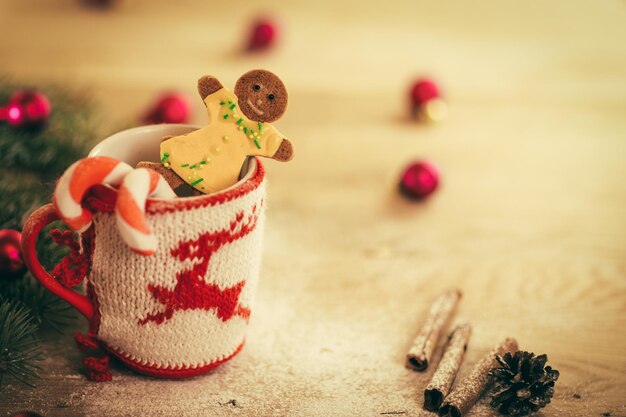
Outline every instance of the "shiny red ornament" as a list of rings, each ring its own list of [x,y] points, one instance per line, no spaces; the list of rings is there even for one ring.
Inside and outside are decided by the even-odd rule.
[[[399,187],[402,194],[408,198],[414,200],[420,200],[424,199],[434,192],[437,188],[439,183],[439,173],[436,167],[431,163],[424,161],[418,161],[411,164],[407,167],[402,175]]]
[[[24,270],[25,265],[22,258],[20,245],[21,241],[21,234],[19,231],[8,229],[2,229],[0,232],[0,276],[4,277],[17,275]]]
[[[421,106],[432,99],[440,97],[440,92],[438,87],[433,81],[429,79],[424,78],[416,80],[412,86],[410,91],[410,95],[413,105],[417,106]]]
[[[422,78],[415,81],[412,85],[409,91],[409,97],[411,105],[411,113],[414,118],[424,118],[431,121],[439,121],[443,119],[448,111],[445,103],[441,96],[440,89],[434,81],[426,78]]]
[[[248,40],[247,49],[250,51],[257,51],[269,49],[275,43],[277,36],[276,24],[270,20],[262,19],[254,23],[250,32]]]
[[[8,104],[4,107],[0,108],[0,121],[5,120],[11,125],[16,127],[27,126],[34,126],[43,124],[48,120],[51,112],[51,107],[48,98],[42,93],[32,90],[15,91],[11,96]]]
[[[175,93],[168,93],[160,97],[144,118],[144,122],[149,124],[172,123],[183,123],[187,122],[189,118],[190,108],[188,101],[183,95]]]

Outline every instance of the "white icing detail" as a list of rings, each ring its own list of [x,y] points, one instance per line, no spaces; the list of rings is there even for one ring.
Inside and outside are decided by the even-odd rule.
[[[252,103],[249,98],[247,101],[247,103],[253,110],[254,111],[259,115],[263,115],[264,113],[264,112],[260,110],[252,104]]]

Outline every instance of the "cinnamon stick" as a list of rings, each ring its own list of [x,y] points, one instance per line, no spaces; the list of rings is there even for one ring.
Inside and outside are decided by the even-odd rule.
[[[424,324],[417,335],[407,355],[407,367],[421,372],[427,369],[434,351],[441,335],[447,327],[456,309],[462,293],[457,289],[453,289],[444,293],[436,299],[431,308]]]
[[[489,375],[489,371],[498,366],[496,359],[496,355],[502,356],[507,352],[514,353],[519,348],[516,340],[512,338],[507,338],[493,350],[481,359],[472,369],[469,375],[461,381],[444,401],[440,410],[440,415],[446,417],[461,417],[465,415],[491,383],[492,379]]]
[[[443,356],[424,393],[424,408],[431,411],[435,411],[439,409],[450,390],[463,360],[467,345],[471,335],[471,327],[468,323],[456,327],[450,335]]]

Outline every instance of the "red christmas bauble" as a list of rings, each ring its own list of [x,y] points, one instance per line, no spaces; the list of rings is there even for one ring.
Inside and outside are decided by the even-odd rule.
[[[415,81],[412,85],[409,91],[409,96],[411,104],[411,112],[414,118],[424,118],[431,121],[439,121],[443,119],[447,112],[447,107],[444,101],[441,97],[441,93],[439,88],[435,82],[426,78],[422,78]]]
[[[423,78],[415,81],[412,86],[410,92],[410,96],[413,104],[417,106],[421,106],[430,100],[440,97],[440,92],[438,86],[430,79]]]
[[[275,43],[277,35],[277,31],[275,23],[269,20],[263,19],[254,23],[250,32],[247,48],[250,51],[255,51],[268,49]]]
[[[7,275],[11,276],[22,272],[25,266],[21,254],[21,233],[15,230],[7,229],[2,229],[0,232],[0,275],[4,276]]]
[[[187,100],[183,95],[175,93],[169,93],[161,96],[156,102],[145,117],[144,121],[151,124],[170,123],[183,123],[188,120],[190,111],[189,110],[190,107]]]
[[[435,166],[431,163],[424,161],[416,161],[408,166],[402,175],[399,187],[402,194],[406,196],[407,198],[415,200],[420,200],[424,199],[434,192],[437,188],[439,183],[439,173]]]
[[[6,120],[13,126],[30,126],[39,125],[47,121],[51,112],[51,107],[48,98],[40,92],[28,90],[18,91],[12,94],[8,105],[1,110],[2,118]]]

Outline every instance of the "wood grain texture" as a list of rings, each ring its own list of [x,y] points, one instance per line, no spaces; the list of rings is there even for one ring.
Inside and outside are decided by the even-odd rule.
[[[9,383],[0,394],[0,415],[27,408],[49,416],[139,415],[168,416],[276,415],[311,416],[421,415],[422,393],[432,373],[420,374],[404,369],[404,356],[432,300],[443,290],[457,285],[465,293],[456,318],[471,322],[474,330],[462,373],[504,337],[515,336],[522,349],[549,354],[551,364],[562,372],[552,404],[542,412],[542,416],[626,416],[626,129],[626,3],[618,0],[530,2],[484,0],[468,3],[407,0],[386,4],[358,1],[276,2],[270,7],[255,1],[211,2],[192,0],[181,2],[131,1],[116,11],[95,12],[79,6],[75,0],[0,0],[0,58],[2,72],[35,82],[53,80],[90,87],[105,109],[104,130],[113,130],[134,121],[159,90],[178,87],[195,99],[195,122],[204,123],[201,103],[194,88],[198,76],[212,73],[231,88],[238,76],[253,67],[266,67],[281,76],[290,91],[289,110],[276,126],[294,142],[297,157],[288,164],[267,163],[270,179],[266,250],[246,347],[239,356],[209,375],[185,381],[159,381],[141,377],[115,365],[113,382],[97,385],[80,375],[80,357],[69,334],[86,327],[80,321],[64,337],[47,336],[43,377],[35,390]],[[437,127],[408,124],[403,115],[405,88],[413,76],[424,73],[435,74],[445,88],[451,109],[448,119]],[[431,158],[443,172],[441,191],[425,204],[410,204],[396,196],[396,180],[404,164],[416,157]],[[284,42],[269,55],[239,55],[244,22],[260,10],[275,14],[284,22]],[[481,403],[470,415],[493,416],[488,407]]]

